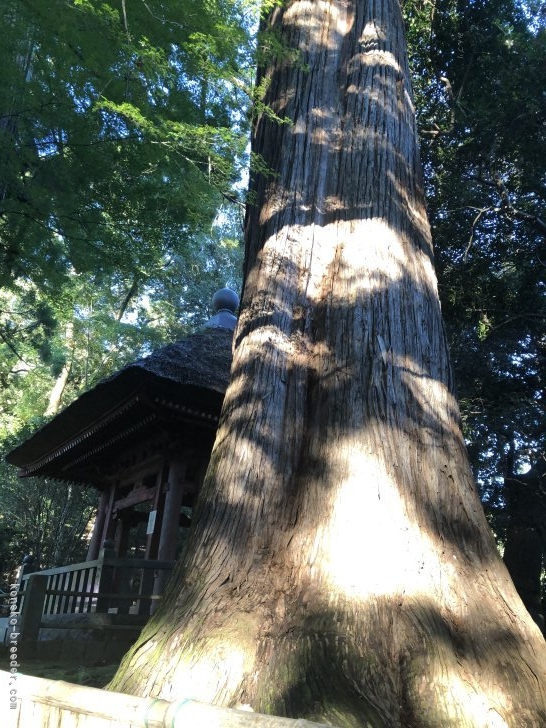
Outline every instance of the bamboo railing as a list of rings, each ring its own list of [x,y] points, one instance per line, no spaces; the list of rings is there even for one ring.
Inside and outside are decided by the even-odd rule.
[[[0,708],[0,714],[8,717],[7,725],[11,728],[27,728],[34,726],[41,728],[328,728],[324,725],[301,719],[293,719],[213,706],[189,699],[172,702],[159,699],[143,698],[62,682],[27,676],[19,672],[15,675],[0,670],[0,692],[6,701]]]

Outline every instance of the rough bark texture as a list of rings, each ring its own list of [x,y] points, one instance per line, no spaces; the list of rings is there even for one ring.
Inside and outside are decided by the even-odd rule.
[[[212,460],[199,504],[192,540],[165,604],[122,665],[112,687],[167,698],[186,696],[225,705],[248,703],[256,710],[323,720],[339,726],[426,727],[539,726],[546,725],[546,650],[541,634],[523,608],[494,545],[476,493],[460,431],[437,292],[423,194],[400,10],[396,0],[315,2],[297,0],[273,11],[271,25],[291,48],[266,69],[268,103],[285,124],[262,117],[257,123],[253,146],[271,168],[271,175],[255,175],[247,222],[246,280],[230,384]]]

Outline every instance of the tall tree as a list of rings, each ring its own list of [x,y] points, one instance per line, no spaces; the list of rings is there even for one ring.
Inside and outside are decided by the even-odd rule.
[[[542,636],[526,612],[501,561],[478,498],[461,433],[433,267],[433,255],[424,201],[401,15],[398,0],[308,2],[294,0],[272,10],[262,42],[270,57],[260,76],[271,112],[257,117],[252,148],[269,170],[254,173],[246,230],[247,257],[243,304],[235,341],[232,375],[209,471],[198,504],[191,540],[163,605],[125,659],[110,687],[147,695],[189,697],[222,704],[248,703],[259,711],[319,718],[340,726],[541,726],[546,721],[546,650]]]

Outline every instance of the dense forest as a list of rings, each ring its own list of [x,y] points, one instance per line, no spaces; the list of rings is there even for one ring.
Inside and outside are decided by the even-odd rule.
[[[8,0],[1,9],[5,40],[0,50],[4,79],[0,94],[0,452],[5,453],[59,409],[121,365],[198,327],[206,319],[213,290],[226,284],[239,289],[242,272],[241,226],[246,170],[262,160],[248,157],[249,123],[256,112],[275,114],[263,107],[263,88],[254,84],[255,62],[286,52],[276,36],[264,34],[258,46],[254,37],[260,10],[247,2],[153,0],[133,3],[80,0],[44,4],[38,0]],[[517,569],[542,559],[545,543],[544,412],[546,217],[546,3],[515,0],[409,0],[403,2],[421,149],[439,285],[468,448],[486,513],[500,545]],[[0,568],[6,580],[25,553],[33,553],[42,567],[81,558],[83,537],[94,506],[94,495],[52,482],[18,481],[15,471],[1,462]],[[536,574],[522,574],[523,590]]]

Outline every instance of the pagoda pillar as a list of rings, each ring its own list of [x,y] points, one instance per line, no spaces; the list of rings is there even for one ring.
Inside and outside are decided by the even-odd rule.
[[[180,519],[180,512],[183,498],[186,466],[186,460],[174,460],[170,466],[167,484],[167,489],[164,508],[157,556],[158,560],[174,560],[176,555],[176,549],[178,538]]]
[[[102,490],[100,497],[96,516],[86,558],[86,561],[96,560],[98,558],[100,549],[102,546],[102,540],[106,517],[106,514],[110,498],[110,490]]]
[[[166,493],[157,557],[159,561],[171,561],[175,560],[180,523],[180,513],[184,491],[186,460],[173,460],[170,465]],[[155,580],[153,593],[157,596],[162,596],[170,574],[164,570],[158,570],[157,576]],[[157,602],[153,601],[151,612],[153,613],[157,607]]]

